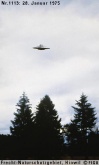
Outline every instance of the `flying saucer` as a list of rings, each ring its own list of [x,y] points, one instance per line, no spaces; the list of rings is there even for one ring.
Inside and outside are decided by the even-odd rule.
[[[33,49],[42,50],[50,49],[51,48],[44,47],[44,46],[40,44],[39,46],[35,47],[33,47]]]

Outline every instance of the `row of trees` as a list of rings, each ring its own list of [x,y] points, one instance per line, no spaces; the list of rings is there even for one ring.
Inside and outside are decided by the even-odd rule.
[[[30,152],[31,157],[33,157],[37,159],[46,159],[58,158],[61,154],[61,150],[63,143],[63,139],[60,132],[62,126],[61,125],[61,120],[58,115],[57,111],[55,110],[54,105],[51,100],[49,96],[47,95],[43,98],[37,106],[36,109],[37,111],[34,113],[32,113],[31,105],[27,96],[26,96],[24,92],[23,94],[20,98],[19,102],[17,104],[17,112],[14,113],[14,120],[12,121],[12,125],[10,128],[11,133],[14,137],[18,137],[19,141],[20,141],[21,138],[21,149],[23,146],[29,150],[31,149],[31,153]]]
[[[55,110],[55,106],[48,95],[45,96],[36,107],[36,112],[32,114],[32,108],[28,98],[24,92],[23,94],[20,98],[18,103],[17,104],[17,112],[14,113],[14,120],[10,121],[12,122],[12,126],[10,128],[11,133],[13,137],[18,139],[17,140],[18,144],[20,144],[20,154],[21,156],[23,151],[23,155],[27,155],[32,157],[32,159],[57,159],[64,154],[68,155],[73,154],[77,151],[77,155],[79,155],[80,154],[79,150],[80,148],[81,154],[87,154],[88,155],[89,150],[88,143],[92,144],[93,138],[94,136],[94,141],[98,138],[95,136],[99,134],[94,131],[96,123],[96,114],[95,110],[89,102],[88,104],[87,96],[83,94],[81,96],[79,101],[76,101],[76,107],[72,106],[75,112],[74,115],[74,119],[71,120],[69,124],[61,125],[61,120],[58,115],[57,111]],[[64,140],[64,134],[67,139],[67,143],[65,145]],[[99,141],[97,144],[99,145]]]

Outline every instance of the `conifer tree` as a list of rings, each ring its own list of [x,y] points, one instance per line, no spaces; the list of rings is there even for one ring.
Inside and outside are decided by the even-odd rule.
[[[60,153],[61,153],[61,145],[62,143],[60,131],[61,127],[61,119],[59,119],[57,112],[54,108],[54,105],[51,100],[49,96],[47,94],[40,102],[37,106],[37,110],[35,118],[36,133],[36,137],[37,145],[39,153],[41,159],[51,159]]]
[[[88,104],[87,96],[83,94],[82,94],[79,101],[76,101],[76,105],[77,105],[76,107],[72,106],[72,107],[74,110],[75,111],[74,118],[69,125],[67,125],[68,128],[67,135],[70,141],[71,138],[73,142],[75,141],[77,143],[84,142],[82,143],[87,143],[87,139],[90,132],[92,132],[92,130],[95,126],[97,117],[96,119],[96,116],[95,109],[89,102]]]
[[[24,92],[22,95],[23,96],[21,96],[19,101],[16,106],[17,106],[17,112],[14,113],[15,117],[13,121],[11,121],[12,125],[10,128],[11,133],[12,135],[20,137],[21,136],[28,136],[30,134],[33,124],[33,114],[31,109],[31,105],[28,98]]]

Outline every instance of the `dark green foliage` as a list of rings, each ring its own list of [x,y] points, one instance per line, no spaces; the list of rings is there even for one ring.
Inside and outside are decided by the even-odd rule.
[[[88,157],[88,153],[92,156],[98,156],[99,154],[96,152],[94,150],[99,148],[99,131],[94,132],[93,129],[94,128],[96,123],[96,119],[95,108],[92,107],[90,103],[88,103],[87,98],[84,94],[82,94],[79,101],[76,101],[76,107],[72,106],[75,112],[74,117],[74,119],[68,124],[67,124],[63,127],[61,125],[61,120],[59,117],[57,112],[54,107],[55,107],[49,96],[47,95],[42,99],[41,100],[39,104],[37,105],[35,115],[33,115],[28,97],[27,97],[24,92],[22,96],[21,96],[19,101],[16,106],[17,106],[17,111],[18,112],[14,113],[15,117],[10,128],[10,130],[12,135],[6,136],[0,136],[0,142],[1,140],[0,146],[2,153],[0,154],[0,158],[5,160],[8,156],[9,159],[20,159],[24,160],[31,159],[41,160],[60,159],[62,155],[79,156],[84,156]],[[68,144],[64,145],[63,142],[63,138],[61,133],[59,131],[63,129],[63,134],[66,134],[68,142]]]
[[[76,101],[76,105],[79,107],[73,107],[75,111],[74,120],[72,122],[76,123],[79,129],[81,129],[81,132],[84,132],[85,134],[89,131],[92,131],[92,129],[95,125],[96,124],[95,120],[96,120],[95,114],[96,116],[94,109],[96,108],[91,107],[91,105],[92,104],[88,103],[87,98],[84,94],[82,94],[79,101]]]
[[[72,123],[68,124],[67,124],[63,127],[65,127],[65,130],[66,134],[68,143],[74,144],[77,143],[77,139],[79,136],[79,132],[77,127],[76,124]]]
[[[92,132],[92,130],[94,127],[96,123],[95,110],[93,109],[96,109],[92,107],[90,103],[89,104],[86,96],[87,95],[82,94],[79,101],[76,101],[76,105],[79,107],[73,107],[75,111],[74,120],[71,122],[74,123],[77,125],[78,130],[81,135],[82,141],[86,141],[85,142],[87,141],[87,137],[90,132]]]
[[[63,143],[63,139],[60,132],[61,126],[61,119],[59,119],[57,112],[54,108],[54,105],[51,100],[49,96],[46,95],[40,102],[37,107],[37,110],[34,117],[31,110],[31,104],[30,106],[29,100],[25,94],[24,92],[23,94],[20,98],[19,102],[17,104],[17,113],[14,113],[15,116],[14,121],[11,121],[13,125],[13,128],[11,125],[10,130],[13,138],[17,138],[17,144],[19,144],[15,146],[15,150],[17,151],[17,146],[20,146],[18,147],[19,151],[18,154],[18,158],[25,159],[27,159],[27,157],[31,157],[33,159],[58,159],[61,154],[61,151]],[[16,151],[14,154],[16,155]]]
[[[76,103],[77,107],[72,106],[72,107],[74,110],[75,111],[74,118],[69,125],[64,126],[67,127],[67,134],[68,138],[71,143],[75,141],[75,143],[87,143],[87,137],[90,132],[92,132],[92,130],[95,126],[96,122],[96,116],[95,118],[96,114],[94,109],[96,109],[92,107],[90,103],[88,103],[87,96],[83,94],[82,94],[79,101],[76,101]]]
[[[39,152],[40,150],[40,158],[45,159],[43,158],[51,159],[56,156],[58,156],[59,153],[61,153],[61,147],[62,141],[60,137],[61,137],[60,131],[61,127],[61,119],[58,119],[57,111],[54,109],[54,105],[51,100],[49,96],[46,95],[40,102],[37,107],[37,110],[35,118],[36,134],[36,140],[37,142],[36,147],[37,145]]]
[[[85,153],[85,155],[88,155],[89,145],[88,146],[89,140],[89,134],[90,136],[92,131],[93,133],[93,128],[95,128],[96,120],[97,119],[96,117],[95,108],[92,107],[90,103],[88,103],[87,96],[83,94],[82,94],[79,101],[76,101],[76,107],[72,106],[72,107],[74,110],[75,111],[74,118],[69,124],[67,124],[64,126],[68,142],[70,144],[71,152],[72,153],[74,154],[74,150],[77,155]]]
[[[28,97],[25,95],[25,94],[24,92],[22,96],[21,96],[19,101],[16,106],[17,106],[17,113],[14,113],[15,116],[14,121],[11,121],[13,126],[10,127],[11,134],[17,136],[28,136],[30,134],[33,124],[33,115],[31,109],[31,105],[30,105]]]

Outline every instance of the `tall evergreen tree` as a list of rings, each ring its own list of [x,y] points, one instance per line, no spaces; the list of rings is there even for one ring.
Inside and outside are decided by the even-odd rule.
[[[61,127],[61,119],[58,118],[58,116],[57,112],[54,108],[54,105],[51,100],[49,96],[47,94],[40,102],[37,107],[37,110],[35,118],[36,133],[36,137],[37,145],[39,153],[40,159],[50,159],[55,158],[55,156],[62,152],[60,150],[61,148],[61,144],[62,144],[60,131]]]
[[[93,131],[92,130],[95,126],[97,117],[96,119],[95,107],[94,109],[90,103],[88,103],[87,96],[83,94],[82,94],[79,101],[76,101],[76,103],[77,107],[72,106],[72,107],[74,110],[75,111],[74,118],[68,126],[67,137],[68,135],[69,140],[71,139],[76,141],[76,143],[82,142],[86,143],[87,142],[87,138],[89,133]]]
[[[13,121],[11,121],[11,122],[13,126],[10,127],[11,134],[19,137],[22,136],[28,136],[30,134],[33,124],[33,116],[31,108],[31,105],[28,98],[24,92],[21,97],[20,98],[20,99],[16,106],[17,106],[17,112],[14,113],[15,117]]]

